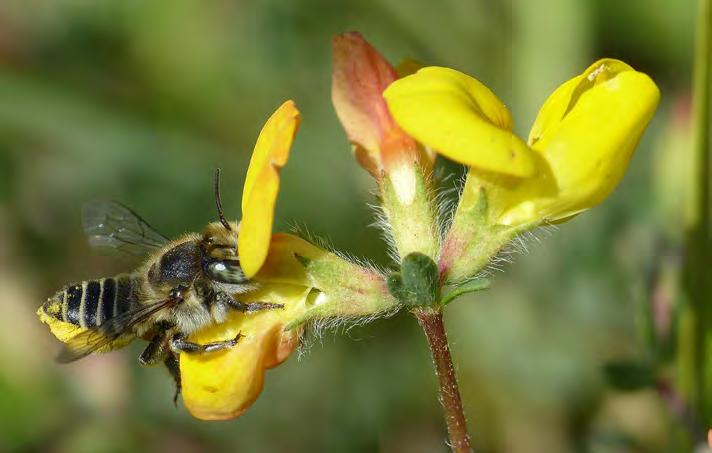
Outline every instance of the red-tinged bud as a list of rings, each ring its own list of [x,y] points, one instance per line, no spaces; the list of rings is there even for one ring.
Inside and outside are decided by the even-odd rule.
[[[398,76],[395,69],[356,31],[334,36],[333,48],[332,100],[337,114],[353,146],[357,161],[376,178],[380,178],[381,174],[403,164],[411,165],[420,160],[421,151],[418,144],[401,130],[390,114],[382,93]]]

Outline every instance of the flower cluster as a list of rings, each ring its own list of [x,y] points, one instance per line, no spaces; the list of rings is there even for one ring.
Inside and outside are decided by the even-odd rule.
[[[202,419],[226,419],[240,416],[255,400],[263,387],[264,371],[285,361],[297,346],[306,321],[324,319],[362,319],[395,312],[399,307],[437,312],[461,294],[486,288],[487,282],[477,279],[478,274],[516,235],[545,223],[561,223],[602,202],[616,187],[659,101],[659,92],[653,80],[619,60],[601,59],[556,89],[541,108],[526,140],[514,135],[512,117],[502,101],[480,81],[451,68],[418,65],[410,60],[395,68],[356,32],[334,37],[332,92],[333,105],[351,144],[356,161],[376,180],[380,222],[394,261],[390,275],[350,261],[297,236],[273,231],[274,211],[280,187],[280,169],[286,165],[302,117],[293,101],[285,101],[266,122],[257,140],[244,183],[238,245],[240,264],[257,289],[239,296],[240,300],[282,304],[284,309],[248,313],[232,312],[226,321],[193,334],[188,340],[202,344],[244,336],[234,348],[213,353],[180,355],[180,369],[184,402],[191,414]],[[467,176],[453,212],[442,212],[437,203],[438,183],[433,170],[437,155],[467,166]]]
[[[390,85],[384,94],[391,112],[400,126],[424,145],[470,168],[452,224],[446,236],[440,258],[440,268],[446,281],[460,281],[471,276],[487,262],[494,253],[516,233],[538,226],[543,222],[562,222],[602,202],[621,180],[630,158],[655,110],[659,99],[659,90],[650,78],[618,60],[602,59],[592,64],[584,72],[561,85],[542,105],[526,142],[512,133],[512,118],[505,106],[486,86],[470,76],[449,68],[427,67]]]
[[[517,234],[546,222],[562,222],[603,201],[620,181],[632,154],[656,108],[660,93],[650,78],[618,60],[601,59],[555,90],[543,105],[526,141],[514,135],[512,117],[502,101],[480,81],[453,69],[404,64],[399,72],[356,32],[335,36],[333,43],[332,101],[360,165],[375,178],[378,188],[383,226],[400,268],[388,278],[344,260],[301,239],[285,234],[271,235],[273,210],[279,186],[279,170],[286,162],[300,116],[289,100],[270,118],[259,137],[247,175],[243,197],[239,251],[246,274],[262,284],[249,298],[284,304],[287,310],[248,315],[235,313],[228,323],[201,332],[195,339],[200,342],[229,338],[240,330],[247,336],[241,345],[221,355],[185,356],[181,358],[185,403],[194,415],[204,418],[223,418],[238,415],[255,399],[262,385],[263,370],[281,363],[297,345],[301,321],[320,316],[344,317],[370,315],[392,309],[396,304],[442,306],[454,297],[442,296],[443,289],[455,286],[450,295],[483,288],[481,284],[471,285],[473,277]],[[468,167],[468,174],[450,224],[442,232],[432,175],[436,153]]]
[[[656,109],[660,93],[652,80],[619,60],[601,59],[556,89],[542,106],[526,141],[514,135],[512,117],[502,101],[481,82],[452,68],[422,67],[409,61],[395,68],[357,33],[345,33],[333,39],[332,101],[359,164],[373,176],[377,184],[381,223],[398,268],[388,278],[369,268],[356,265],[293,235],[272,233],[273,212],[279,188],[279,169],[286,163],[300,117],[293,101],[284,103],[267,122],[258,139],[245,182],[238,249],[245,273],[261,285],[247,299],[285,304],[285,310],[250,314],[233,313],[227,323],[212,327],[194,336],[194,341],[205,342],[231,338],[240,330],[246,338],[233,350],[212,355],[185,355],[180,358],[185,404],[195,416],[212,420],[238,416],[255,400],[262,386],[264,370],[283,362],[296,347],[304,320],[326,317],[350,318],[392,311],[399,306],[440,308],[462,293],[481,289],[487,285],[474,278],[515,235],[548,222],[562,222],[602,202],[620,182],[633,152]],[[445,223],[435,201],[437,189],[432,173],[437,154],[467,166],[468,173],[455,210]]]

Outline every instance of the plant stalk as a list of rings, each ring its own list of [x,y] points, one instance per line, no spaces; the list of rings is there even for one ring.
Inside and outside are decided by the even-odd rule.
[[[463,453],[472,451],[455,371],[442,318],[442,310],[430,308],[416,308],[413,312],[424,331],[431,351],[439,384],[439,400],[444,409],[449,438],[450,446],[455,453]]]
[[[684,282],[692,313],[691,325],[693,342],[693,350],[689,358],[692,362],[689,366],[692,381],[687,388],[700,421],[706,426],[711,422],[709,396],[706,390],[712,376],[707,365],[707,358],[712,339],[710,328],[712,312],[709,297],[712,292],[712,283],[708,276],[710,264],[708,260],[712,251],[712,213],[710,207],[712,192],[711,170],[712,160],[709,131],[710,125],[710,96],[712,49],[710,42],[712,26],[712,0],[698,0],[698,18],[696,34],[693,87],[694,173],[692,192],[694,210],[687,232],[686,257]]]

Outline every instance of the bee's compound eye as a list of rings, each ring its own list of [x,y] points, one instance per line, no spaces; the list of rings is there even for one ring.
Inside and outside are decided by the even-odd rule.
[[[217,260],[208,264],[205,269],[207,276],[213,280],[226,283],[243,283],[247,281],[243,272],[237,260]]]

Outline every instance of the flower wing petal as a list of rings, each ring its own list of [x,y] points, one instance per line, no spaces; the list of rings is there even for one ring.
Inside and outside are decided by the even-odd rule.
[[[530,176],[536,171],[531,151],[524,142],[513,134],[511,115],[505,106],[485,85],[473,78],[453,69],[440,67],[426,67],[411,75],[392,83],[383,94],[397,123],[408,133],[426,146],[451,159],[469,166],[503,174],[522,177]]]

